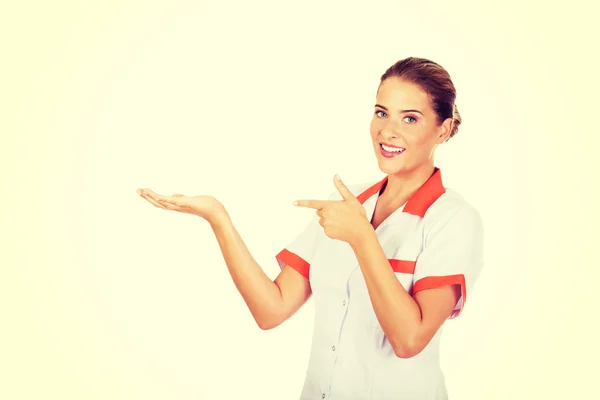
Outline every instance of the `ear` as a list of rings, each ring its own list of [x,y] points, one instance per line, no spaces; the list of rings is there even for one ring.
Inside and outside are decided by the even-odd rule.
[[[439,144],[446,142],[448,139],[452,130],[453,126],[454,123],[453,118],[448,118],[442,122],[438,129],[438,134],[436,143]]]

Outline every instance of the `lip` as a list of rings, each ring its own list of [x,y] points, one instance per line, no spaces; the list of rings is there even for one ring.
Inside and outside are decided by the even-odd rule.
[[[391,158],[402,155],[406,150],[404,147],[405,150],[401,152],[389,152],[383,149],[382,144],[394,148],[403,148],[399,146],[397,146],[389,145],[385,143],[380,143],[379,145],[382,156],[386,158]]]

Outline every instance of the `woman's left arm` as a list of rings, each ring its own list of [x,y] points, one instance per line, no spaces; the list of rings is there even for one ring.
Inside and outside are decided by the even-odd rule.
[[[460,285],[447,285],[440,287],[421,291],[415,294],[414,298],[409,294],[396,277],[371,225],[360,228],[361,233],[350,244],[361,268],[375,313],[382,328],[397,356],[403,358],[410,358],[421,352],[426,346],[444,322],[451,314],[461,295]]]

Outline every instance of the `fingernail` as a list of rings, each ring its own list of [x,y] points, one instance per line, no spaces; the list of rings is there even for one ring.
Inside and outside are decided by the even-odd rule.
[[[295,206],[299,205],[298,204],[298,201],[294,201],[293,204]]]
[[[142,193],[141,189],[138,189],[136,190],[137,194],[141,194]]]
[[[337,173],[335,176],[335,179],[339,181],[340,180],[342,179],[340,177]]]

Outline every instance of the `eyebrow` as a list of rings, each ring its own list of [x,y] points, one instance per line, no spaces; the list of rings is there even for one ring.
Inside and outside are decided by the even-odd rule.
[[[410,109],[406,110],[400,110],[400,113],[413,112],[414,112],[418,113],[422,115],[424,114],[420,111],[415,109]],[[382,109],[385,111],[389,111],[386,107],[378,104],[377,104],[374,106]]]

